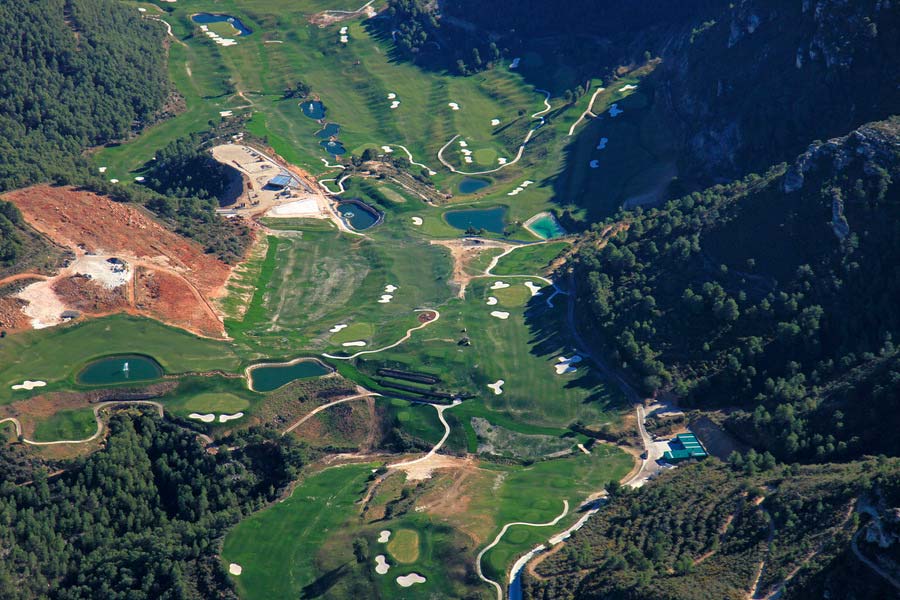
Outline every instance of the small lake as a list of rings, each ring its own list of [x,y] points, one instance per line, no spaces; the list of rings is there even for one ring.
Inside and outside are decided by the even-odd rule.
[[[380,218],[380,214],[373,208],[360,201],[348,201],[342,202],[338,205],[338,211],[344,220],[355,230],[364,230],[369,228],[376,224]]]
[[[471,194],[488,186],[491,182],[487,180],[474,178],[465,178],[460,183],[458,187],[460,193],[465,194]]]
[[[490,232],[502,234],[506,226],[505,217],[507,211],[506,207],[499,206],[494,208],[484,209],[476,209],[449,211],[444,216],[448,224],[455,228],[465,231],[471,227],[477,230],[483,229]]]
[[[251,34],[252,30],[245,26],[240,19],[229,15],[222,14],[201,13],[193,15],[191,18],[194,22],[200,24],[207,24],[223,22],[228,22],[238,31],[240,36],[246,36]]]
[[[334,156],[342,155],[346,153],[347,151],[343,144],[339,141],[333,140],[324,140],[319,143],[326,151]]]
[[[329,138],[338,136],[340,132],[340,126],[335,123],[327,123],[323,128],[315,134],[318,138],[327,140]]]
[[[550,239],[563,236],[566,232],[559,223],[553,214],[547,213],[537,219],[529,224],[529,228],[535,232],[540,237],[544,239]]]
[[[163,376],[164,370],[156,361],[149,357],[140,355],[121,355],[100,359],[89,364],[77,375],[76,380],[79,384],[92,385],[108,385],[159,379]]]
[[[282,364],[274,364],[252,368],[250,372],[251,386],[253,390],[260,392],[270,392],[296,380],[321,376],[330,373],[330,369],[317,360],[302,360],[290,365]]]
[[[299,104],[305,116],[317,120],[324,119],[326,110],[324,104],[320,101],[312,101],[308,100]]]

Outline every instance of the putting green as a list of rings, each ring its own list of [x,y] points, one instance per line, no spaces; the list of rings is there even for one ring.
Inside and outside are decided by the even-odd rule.
[[[234,413],[247,409],[250,404],[248,400],[229,393],[201,393],[187,400],[182,407],[184,411],[207,413],[211,412]]]
[[[393,533],[390,541],[387,546],[388,551],[394,559],[401,563],[410,564],[416,562],[419,556],[419,534],[415,530],[407,529],[399,529]]]

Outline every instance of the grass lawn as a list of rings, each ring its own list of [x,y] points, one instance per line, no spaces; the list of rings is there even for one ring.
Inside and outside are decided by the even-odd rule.
[[[415,563],[419,557],[419,535],[417,531],[410,529],[399,529],[392,533],[391,539],[387,545],[387,550],[394,559],[401,563]]]
[[[543,274],[550,262],[558,256],[569,244],[565,242],[552,242],[541,244],[534,244],[518,248],[501,258],[492,273],[496,275],[535,274]]]
[[[60,411],[43,420],[37,421],[33,436],[34,441],[81,440],[89,437],[97,431],[97,426],[92,407]]]
[[[249,407],[249,401],[232,394],[224,393],[202,393],[192,397],[184,403],[184,410],[187,411],[205,413],[211,412],[228,413],[234,413],[244,410]]]

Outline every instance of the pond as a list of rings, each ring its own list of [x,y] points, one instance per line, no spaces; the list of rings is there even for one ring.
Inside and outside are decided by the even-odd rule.
[[[455,228],[465,231],[471,228],[478,230],[483,229],[490,232],[503,234],[505,227],[505,216],[508,208],[501,206],[485,209],[475,209],[451,211],[444,214],[445,218],[448,224]]]
[[[207,24],[223,22],[228,22],[238,31],[238,35],[245,36],[252,34],[252,30],[245,26],[240,19],[229,15],[222,14],[201,13],[193,15],[191,18],[194,22],[200,24]]]
[[[366,230],[379,222],[382,216],[373,208],[358,200],[349,200],[338,204],[338,211],[349,226],[356,230]]]
[[[259,392],[267,392],[272,391],[298,379],[317,377],[328,374],[332,370],[317,360],[311,359],[303,359],[291,364],[274,364],[252,367],[249,372],[252,389]]]
[[[544,239],[550,239],[562,236],[566,234],[566,232],[559,223],[555,216],[550,213],[544,213],[529,224],[529,228],[540,237]]]
[[[159,379],[163,376],[164,370],[156,361],[149,357],[140,355],[120,355],[100,359],[89,364],[76,377],[76,382],[87,385],[107,385]]]
[[[317,120],[324,119],[326,110],[324,104],[320,101],[314,100],[316,101],[305,101],[299,104],[305,116]]]
[[[324,140],[319,143],[326,151],[335,156],[342,155],[346,153],[346,149],[343,144],[339,141],[335,140]]]
[[[460,193],[465,194],[471,194],[488,186],[491,182],[487,180],[467,177],[461,181],[458,187]]]
[[[326,140],[339,135],[340,131],[340,126],[335,123],[328,123],[319,131],[315,134],[318,138]]]

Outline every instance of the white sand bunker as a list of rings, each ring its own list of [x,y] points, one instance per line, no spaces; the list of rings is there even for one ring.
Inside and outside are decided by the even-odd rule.
[[[399,107],[400,103],[400,101],[398,100],[393,100],[390,107],[391,109],[395,109]]]
[[[519,66],[521,59],[521,58],[516,57],[518,58],[514,58],[509,66],[509,69],[515,69]]]
[[[471,156],[465,156],[464,158],[464,162],[468,164],[470,164],[474,161],[473,160]]]
[[[590,168],[594,169],[599,168],[599,161],[595,159],[596,160],[591,160],[589,164]]]
[[[509,284],[506,283],[502,281],[497,281],[495,282],[494,282],[490,289],[493,290],[504,289],[510,287]]]
[[[495,317],[499,319],[505,320],[509,318],[509,312],[503,311],[492,311],[490,314]]]
[[[338,324],[329,329],[329,332],[334,333],[336,333],[348,327],[348,325],[346,324]]]
[[[413,216],[411,218],[413,225],[420,226],[423,224],[423,220],[421,217]]]
[[[491,124],[492,126],[496,126],[500,125],[500,120],[495,118],[491,120]]]
[[[134,181],[140,183],[145,181],[145,177],[141,176],[136,176],[135,178],[134,176]]]
[[[532,296],[540,295],[540,291],[541,287],[535,284],[531,281],[527,281],[523,284],[530,290]]]
[[[619,108],[617,103],[613,103],[609,109],[609,113],[612,118],[616,117],[624,112],[623,110]]]
[[[487,305],[492,306],[497,305],[498,303],[498,299],[493,296],[489,296],[486,301]]]
[[[215,415],[211,413],[203,414],[195,413],[191,413],[187,416],[192,419],[199,420],[205,423],[212,423],[215,419]]]
[[[498,157],[497,162],[498,160],[498,164],[503,165],[507,164],[508,160],[507,158],[503,157]]]
[[[391,284],[387,284],[384,289],[386,293],[391,293],[395,292],[398,288],[397,286]]]
[[[396,99],[397,98],[397,94],[392,92],[387,94],[387,99],[392,100]]]
[[[460,140],[459,143],[460,147],[465,148],[468,146],[467,142],[464,140]]]
[[[116,184],[119,183],[119,180],[115,178],[109,179],[110,183]]]
[[[99,173],[103,174],[104,173],[107,171],[107,167],[106,166],[102,166],[98,168]]]
[[[452,110],[456,111],[460,110],[460,108],[458,104],[454,102],[451,102],[447,104]]]
[[[340,42],[345,44],[348,43],[349,39],[347,35],[341,35],[340,38]]]
[[[630,84],[627,84],[621,88],[621,91],[631,91],[637,89],[638,86]]]
[[[607,137],[602,137],[596,147],[597,150],[601,150],[605,149],[609,141]]]
[[[348,27],[346,26],[342,26],[339,32],[342,35],[346,35],[348,32]]]
[[[384,555],[378,555],[375,557],[376,563],[375,570],[377,574],[382,575],[387,574],[391,566],[388,564]]]
[[[504,379],[500,379],[495,382],[491,384],[487,384],[487,387],[493,390],[495,395],[502,395],[502,387],[505,383]]]
[[[352,341],[343,343],[342,346],[347,347],[362,347],[367,345],[368,344],[364,341],[359,340],[357,341]]]
[[[568,373],[574,373],[577,369],[571,365],[581,362],[582,357],[578,355],[575,355],[569,359],[562,356],[558,357],[558,363],[554,366],[556,370],[556,374],[560,375]]]
[[[242,571],[242,566],[236,563],[230,563],[229,566],[229,573],[236,576],[241,575]]]
[[[26,380],[21,384],[17,384],[11,386],[13,390],[27,390],[29,391],[35,388],[47,386],[46,382],[42,381],[36,381]]]
[[[220,414],[218,418],[220,423],[224,423],[229,421],[238,419],[244,416],[244,412],[238,412],[233,414]]]
[[[223,110],[225,111],[220,111],[219,113],[221,117],[228,117],[233,116],[233,111],[229,110]]]
[[[376,540],[380,543],[387,543],[389,540],[391,535],[391,531],[389,530],[382,530],[379,534],[379,538]]]
[[[410,574],[402,576],[397,577],[396,582],[402,587],[409,587],[415,584],[420,584],[426,582],[426,578],[417,573],[410,573]]]
[[[390,146],[384,145],[385,146],[381,146],[382,151],[386,153],[391,153],[394,151],[393,150]]]
[[[386,304],[391,302],[393,298],[393,294],[383,294],[378,301],[378,303]]]

